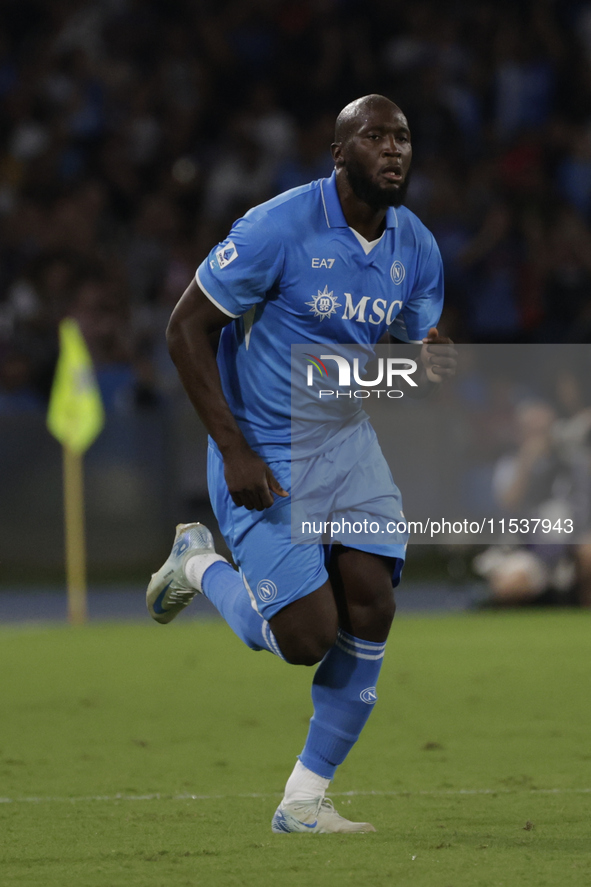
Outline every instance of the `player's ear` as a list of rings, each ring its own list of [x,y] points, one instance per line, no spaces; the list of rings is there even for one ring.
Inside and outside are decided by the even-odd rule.
[[[331,146],[331,151],[334,162],[336,169],[343,165],[344,162],[342,154],[342,147],[341,143],[333,143]]]

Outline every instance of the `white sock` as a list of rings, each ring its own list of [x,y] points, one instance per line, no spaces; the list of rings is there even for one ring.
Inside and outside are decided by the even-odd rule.
[[[293,771],[288,780],[285,789],[283,802],[287,803],[291,803],[295,802],[317,800],[319,796],[323,798],[331,780],[323,777],[314,773],[303,765],[298,758]]]
[[[222,556],[213,552],[206,554],[198,554],[189,558],[184,565],[183,570],[186,578],[190,586],[202,592],[202,582],[205,571],[214,563],[220,561],[229,562]]]

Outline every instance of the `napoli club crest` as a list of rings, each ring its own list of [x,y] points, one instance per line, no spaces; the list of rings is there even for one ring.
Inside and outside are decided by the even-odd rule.
[[[277,586],[271,580],[263,579],[257,584],[257,593],[260,599],[265,603],[273,601],[277,595],[278,591]]]
[[[391,267],[390,275],[392,280],[395,285],[400,285],[405,277],[405,267],[399,260],[395,260]]]

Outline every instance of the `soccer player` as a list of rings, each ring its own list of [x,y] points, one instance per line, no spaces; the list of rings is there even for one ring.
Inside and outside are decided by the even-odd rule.
[[[428,390],[453,371],[454,362],[436,328],[443,303],[442,261],[433,236],[403,204],[412,154],[409,126],[403,112],[384,96],[370,95],[348,104],[338,116],[333,146],[334,175],[287,192],[251,210],[235,223],[227,239],[209,254],[172,313],[167,335],[170,352],[190,399],[209,432],[208,483],[215,514],[239,571],[214,551],[211,533],[199,523],[178,525],[171,555],[149,584],[146,603],[153,618],[167,624],[200,592],[205,594],[244,643],[254,650],[267,650],[291,663],[318,666],[312,684],[313,715],[306,741],[272,821],[273,832],[370,832],[374,826],[341,818],[324,794],[337,768],[357,740],[377,698],[375,689],[395,608],[393,589],[400,579],[407,537],[386,545],[336,544],[330,546],[292,544],[290,513],[290,344],[375,343],[389,331],[398,341],[422,343],[420,389]],[[384,520],[401,518],[400,497],[368,421],[341,428],[314,464],[319,477],[331,479],[337,510],[355,521],[361,497]],[[221,329],[217,363],[211,339]],[[346,483],[338,473],[347,464]]]

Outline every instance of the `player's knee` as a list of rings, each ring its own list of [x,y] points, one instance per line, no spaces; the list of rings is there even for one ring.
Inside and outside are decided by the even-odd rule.
[[[291,638],[282,644],[282,652],[289,664],[312,666],[319,663],[333,646],[336,640],[336,630],[327,629],[318,631],[306,637]]]
[[[384,602],[382,615],[385,622],[391,624],[394,618],[396,611],[396,604],[394,594],[390,592],[388,600]]]
[[[328,582],[310,594],[298,599],[281,610],[270,621],[271,628],[283,655],[289,663],[310,666],[317,664],[335,644],[338,627],[338,615],[331,586]]]
[[[296,648],[292,650],[286,655],[286,659],[290,664],[308,666],[313,666],[317,664],[323,659],[326,654],[327,650],[322,651],[321,647],[306,646]]]
[[[380,600],[371,611],[370,617],[373,622],[380,626],[389,627],[394,619],[396,608],[396,606],[393,593],[390,593],[389,597]]]
[[[393,621],[396,609],[394,594],[391,587],[382,593],[377,593],[366,601],[364,606],[356,607],[355,616],[355,627],[361,637],[371,637],[387,633]]]

